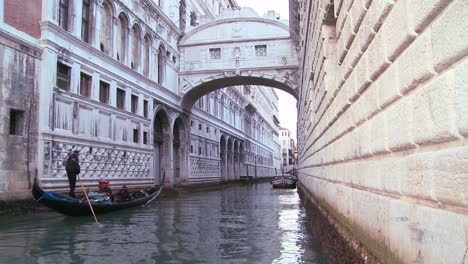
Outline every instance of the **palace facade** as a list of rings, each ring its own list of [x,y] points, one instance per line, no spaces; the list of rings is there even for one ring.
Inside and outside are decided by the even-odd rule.
[[[274,157],[279,152],[277,124],[278,98],[272,89],[256,85],[234,85],[199,96],[192,108],[181,107],[180,80],[180,52],[178,41],[185,33],[212,20],[222,12],[239,9],[235,0],[194,1],[152,0],[115,1],[107,0],[45,0],[25,3],[11,0],[0,0],[2,14],[0,28],[3,57],[1,112],[2,117],[1,136],[2,141],[0,171],[0,192],[5,197],[28,189],[33,178],[37,176],[45,188],[66,189],[68,185],[64,164],[70,152],[77,149],[80,153],[82,181],[92,186],[100,178],[106,178],[116,185],[145,185],[159,180],[165,172],[167,186],[200,183],[233,181],[242,176],[266,177],[273,175],[275,166]]]

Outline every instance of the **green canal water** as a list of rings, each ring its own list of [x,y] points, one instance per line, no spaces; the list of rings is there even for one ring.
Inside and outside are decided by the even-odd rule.
[[[253,184],[235,184],[206,189],[175,191],[164,191],[162,196],[148,205],[99,216],[100,225],[95,224],[90,217],[66,217],[54,212],[41,213],[23,216],[0,217],[0,263],[107,263],[111,264],[124,263],[326,263],[326,259],[320,251],[318,242],[312,235],[308,224],[307,216],[296,190],[272,189],[270,183],[257,183]]]

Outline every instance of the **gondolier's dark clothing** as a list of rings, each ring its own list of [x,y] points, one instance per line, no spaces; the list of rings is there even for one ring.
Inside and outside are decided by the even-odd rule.
[[[70,189],[69,195],[72,197],[75,197],[76,176],[76,175],[80,173],[80,166],[78,160],[78,155],[74,153],[67,159],[66,166],[66,170],[67,176],[69,181]]]

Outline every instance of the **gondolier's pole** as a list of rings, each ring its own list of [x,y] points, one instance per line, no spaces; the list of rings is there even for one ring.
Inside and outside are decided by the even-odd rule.
[[[80,177],[77,175],[78,178],[82,187],[83,191],[89,206],[94,217],[95,222],[98,224],[99,224],[99,223],[95,214],[93,208],[91,204],[88,196]]]

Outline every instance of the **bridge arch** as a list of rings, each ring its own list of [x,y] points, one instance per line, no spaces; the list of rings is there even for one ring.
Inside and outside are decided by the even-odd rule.
[[[298,62],[296,50],[290,37],[289,28],[287,24],[274,19],[260,17],[250,7],[236,10],[227,10],[216,19],[193,29],[189,32],[179,41],[180,55],[179,94],[182,98],[182,106],[189,111],[194,103],[202,96],[218,89],[239,85],[257,85],[273,87],[286,91],[298,99]]]

